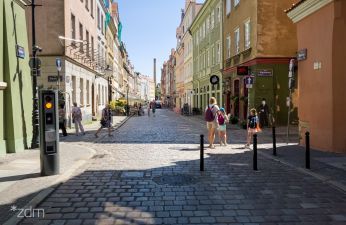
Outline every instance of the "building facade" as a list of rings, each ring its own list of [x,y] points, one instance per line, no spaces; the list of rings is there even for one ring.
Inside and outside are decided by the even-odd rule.
[[[261,104],[262,98],[265,98],[270,110],[272,121],[276,121],[277,124],[287,124],[288,107],[286,105],[286,99],[289,95],[288,84],[288,72],[290,59],[294,58],[297,45],[296,34],[296,26],[289,21],[283,11],[293,3],[293,0],[284,0],[280,1],[272,0],[224,0],[223,43],[223,77],[224,95],[226,111],[237,117],[241,120],[246,120],[248,112],[248,108],[256,108]],[[249,68],[248,74],[254,76],[254,83],[251,89],[246,88],[244,77],[237,74],[237,68],[240,66],[245,66]],[[297,121],[297,108],[294,104],[292,114],[294,121]],[[292,94],[296,100],[296,91]]]
[[[223,54],[222,53],[222,33],[223,1],[219,0],[206,0],[193,22],[190,28],[190,31],[192,35],[193,43],[193,82],[194,104],[198,109],[204,109],[207,105],[210,97],[215,96],[219,105],[223,107],[222,84],[222,72],[221,74]],[[215,75],[219,77],[219,83],[216,85],[211,85],[209,77]]]
[[[301,144],[304,144],[305,131],[310,131],[310,140],[312,148],[329,151],[346,153],[346,137],[343,130],[346,125],[344,117],[346,113],[346,109],[344,97],[344,87],[346,83],[346,71],[345,67],[346,51],[346,2],[341,0],[302,0],[286,11],[289,17],[297,26],[298,48],[298,76],[298,89],[299,101],[298,99],[299,128],[301,139]]]
[[[63,96],[65,103],[68,125],[72,126],[71,109],[74,102],[81,108],[83,115],[83,121],[87,122],[98,116],[108,101],[108,82],[105,77],[106,71],[105,31],[106,32],[105,24],[101,22],[102,18],[101,11],[104,12],[106,9],[103,1],[70,1],[66,0],[62,1],[47,0],[42,2],[42,6],[36,8],[36,26],[41,28],[36,30],[37,44],[43,49],[39,56],[42,62],[41,77],[38,78],[39,87],[44,88],[59,89]],[[60,73],[60,83],[57,77],[56,58],[62,59],[62,69]],[[27,18],[31,18],[31,12],[27,8]],[[28,19],[28,26],[31,27],[31,23]],[[32,36],[29,31],[29,38]]]
[[[193,99],[193,93],[194,95],[193,86],[193,57],[192,59],[193,51],[192,35],[189,33],[189,29],[197,14],[201,8],[203,4],[198,3],[194,0],[186,0],[185,3],[184,15],[182,23],[182,41],[184,48],[183,59],[183,74],[184,90],[184,94],[183,103],[187,103],[189,105],[190,113],[192,112],[192,108],[195,107]]]
[[[13,153],[23,151],[31,146],[32,132],[32,119],[33,99],[32,84],[29,63],[31,49],[26,35],[27,31],[25,12],[25,5],[30,3],[27,1],[15,0],[17,1],[0,0],[0,90],[0,155],[8,153]]]

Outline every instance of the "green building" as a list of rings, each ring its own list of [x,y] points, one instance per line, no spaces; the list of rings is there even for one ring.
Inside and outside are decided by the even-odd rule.
[[[0,79],[0,154],[13,153],[22,151],[31,146],[32,130],[32,83],[29,64],[29,50],[27,32],[27,27],[24,7],[28,2],[21,0],[0,0]]]
[[[208,99],[213,96],[217,98],[217,103],[221,106],[223,106],[222,85],[222,72],[221,74],[223,58],[222,49],[222,23],[223,1],[219,0],[207,0],[202,7],[193,22],[190,28],[190,31],[192,35],[193,43],[193,74],[194,106],[200,109],[204,109],[208,103]],[[211,85],[210,78],[213,74],[219,76],[219,81],[218,85]]]

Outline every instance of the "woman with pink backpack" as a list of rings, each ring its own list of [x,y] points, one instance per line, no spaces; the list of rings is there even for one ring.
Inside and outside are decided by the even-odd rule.
[[[218,128],[219,134],[220,146],[224,145],[227,146],[227,141],[226,128],[226,124],[229,120],[227,115],[226,114],[225,109],[221,107],[219,111],[217,113],[217,119],[219,127]]]

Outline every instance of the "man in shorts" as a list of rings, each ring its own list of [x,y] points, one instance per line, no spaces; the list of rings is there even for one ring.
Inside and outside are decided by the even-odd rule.
[[[215,148],[214,144],[215,138],[215,133],[218,127],[217,117],[216,115],[219,110],[215,97],[211,97],[209,101],[209,104],[205,110],[206,119],[207,123],[208,134],[209,148],[213,149]]]

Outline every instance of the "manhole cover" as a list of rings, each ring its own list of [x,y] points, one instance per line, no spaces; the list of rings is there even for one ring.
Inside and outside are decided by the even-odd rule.
[[[153,179],[154,182],[160,185],[165,185],[178,186],[182,186],[191,185],[197,183],[197,179],[194,176],[185,174],[176,174],[172,175],[166,175],[155,177]]]

